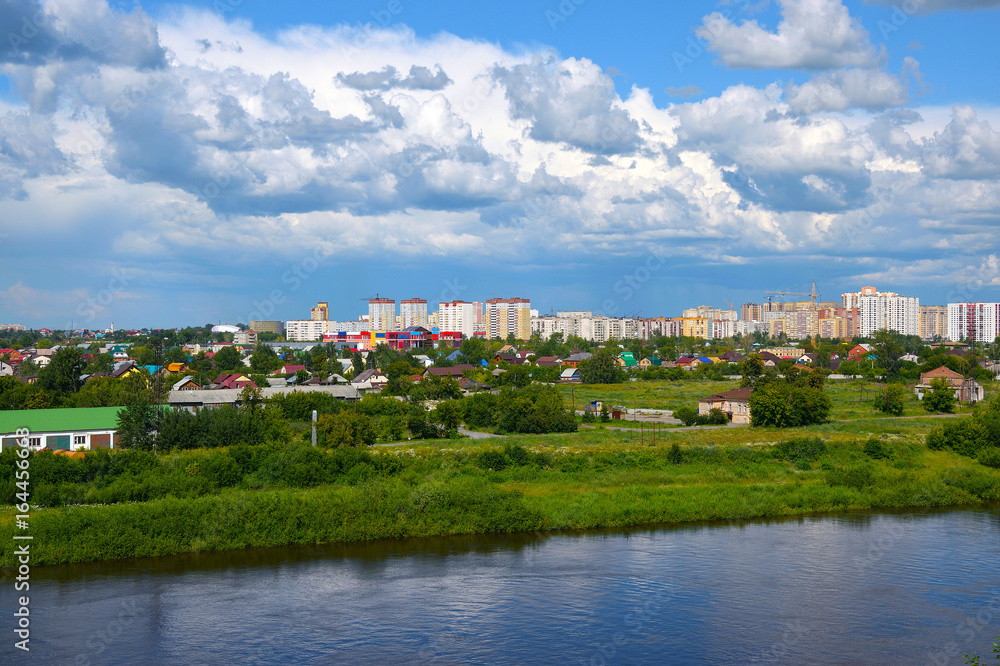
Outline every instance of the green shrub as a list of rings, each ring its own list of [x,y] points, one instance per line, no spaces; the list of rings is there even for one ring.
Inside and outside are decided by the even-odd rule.
[[[864,453],[870,458],[878,460],[879,459],[886,459],[892,457],[891,450],[882,443],[878,438],[870,437],[865,444],[863,448]]]
[[[675,441],[671,446],[667,456],[669,462],[674,465],[678,465],[682,464],[684,460],[684,456],[683,452],[678,444]]]
[[[685,406],[678,409],[673,412],[673,417],[683,422],[685,426],[691,426],[696,424],[699,420],[699,416],[696,409],[688,406]]]
[[[978,462],[983,465],[1000,470],[1000,448],[990,448],[988,449],[981,449],[977,457]]]
[[[872,487],[875,482],[875,474],[869,462],[855,465],[849,465],[827,471],[825,475],[827,483],[831,486],[842,486],[859,490],[863,490]]]
[[[509,461],[502,451],[494,449],[490,449],[479,454],[476,458],[475,464],[479,467],[485,470],[501,471],[505,469],[509,466]]]
[[[827,449],[826,445],[822,439],[818,437],[810,438],[795,438],[778,444],[773,447],[773,451],[777,457],[782,458],[790,462],[809,461],[814,461],[822,455],[826,453]]]

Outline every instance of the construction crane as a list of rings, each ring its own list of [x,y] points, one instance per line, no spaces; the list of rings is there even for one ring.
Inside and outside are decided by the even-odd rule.
[[[812,283],[812,291],[807,293],[799,292],[773,291],[764,291],[763,294],[768,296],[769,306],[771,302],[771,296],[775,295],[780,296],[786,296],[790,295],[799,296],[810,296],[812,303],[811,307],[814,311],[816,308],[817,298],[821,296],[816,290],[816,285],[814,280]]]
[[[735,311],[735,309],[733,303],[724,298],[723,297],[724,302],[728,305],[729,305],[731,311]]]

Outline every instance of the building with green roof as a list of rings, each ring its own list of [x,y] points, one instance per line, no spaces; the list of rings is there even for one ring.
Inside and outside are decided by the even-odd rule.
[[[17,444],[18,438],[15,433],[23,428],[28,431],[29,446],[34,449],[71,450],[90,450],[98,448],[114,448],[118,414],[124,407],[101,407],[93,408],[49,409],[0,411],[0,450]]]

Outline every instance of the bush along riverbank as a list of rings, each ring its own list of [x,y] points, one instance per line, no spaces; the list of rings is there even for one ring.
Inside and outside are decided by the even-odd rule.
[[[518,436],[481,444],[446,439],[444,444],[378,449],[315,449],[302,444],[250,446],[153,454],[148,452],[100,452],[77,460],[44,453],[32,456],[32,562],[49,564],[291,544],[420,536],[633,526],[724,519],[741,519],[847,510],[964,505],[1000,500],[1000,472],[980,450],[974,458],[946,447],[930,448],[923,442],[932,425],[919,430],[911,424],[902,434],[821,431],[822,437],[799,431],[759,429],[698,434],[672,432],[652,447],[623,440],[621,433],[589,431],[564,435]],[[0,539],[12,540],[15,512],[7,495],[0,519]],[[0,472],[9,480],[14,473],[6,454],[0,455]],[[9,551],[0,564],[14,566]]]

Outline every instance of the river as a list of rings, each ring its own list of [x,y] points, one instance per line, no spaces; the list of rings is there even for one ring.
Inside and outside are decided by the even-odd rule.
[[[840,664],[960,664],[962,651],[978,652],[994,664],[990,645],[1000,630],[1000,509],[992,507],[959,510],[837,515],[624,531],[459,537],[267,549],[40,568],[31,570],[31,655],[15,654],[11,629],[14,598],[9,572],[3,581],[4,663],[127,664],[523,663]]]

